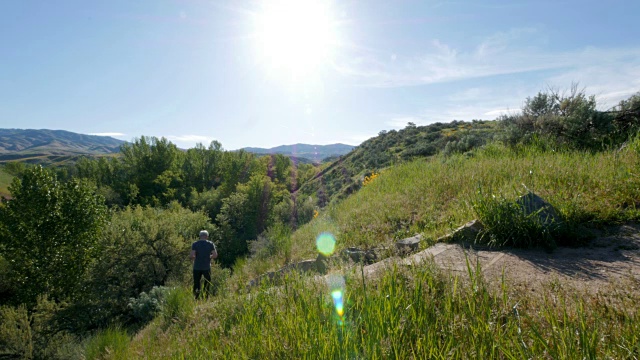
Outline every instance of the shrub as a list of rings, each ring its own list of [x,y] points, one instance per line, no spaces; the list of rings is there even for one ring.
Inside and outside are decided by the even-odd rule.
[[[0,307],[0,354],[9,358],[22,356],[23,358],[30,359],[33,355],[33,344],[31,330],[28,313],[24,305],[17,308],[6,306]]]
[[[143,292],[136,298],[130,298],[129,307],[133,312],[134,317],[142,322],[147,322],[153,319],[161,310],[166,301],[170,288],[162,286],[155,286],[147,293]]]
[[[278,254],[283,254],[285,258],[289,258],[291,254],[291,249],[292,245],[291,240],[291,230],[285,225],[281,223],[275,223],[266,230],[264,234],[260,235],[257,240],[249,242],[249,248],[252,256],[261,259],[265,259]]]
[[[557,246],[554,237],[560,225],[556,223],[544,224],[539,216],[539,212],[528,213],[525,206],[520,205],[515,201],[506,199],[503,195],[486,195],[480,189],[472,202],[472,206],[479,219],[485,227],[475,242],[493,247],[509,246],[530,248],[540,246],[551,250]]]

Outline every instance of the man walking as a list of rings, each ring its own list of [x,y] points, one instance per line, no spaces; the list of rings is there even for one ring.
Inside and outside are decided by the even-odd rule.
[[[200,294],[200,285],[201,277],[204,276],[205,280],[203,288],[205,294],[208,294],[208,290],[211,279],[211,259],[216,259],[218,255],[214,244],[208,240],[209,233],[205,230],[199,232],[199,240],[193,243],[191,247],[190,259],[193,263],[193,277],[194,283],[193,290],[195,298],[198,299]]]

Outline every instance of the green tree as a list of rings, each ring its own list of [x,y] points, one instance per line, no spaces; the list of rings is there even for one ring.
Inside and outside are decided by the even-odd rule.
[[[144,136],[130,144],[126,143],[121,148],[123,173],[124,177],[118,181],[118,190],[129,204],[154,205],[165,205],[175,198],[177,188],[181,186],[180,172],[178,170],[183,159],[179,149],[165,138],[146,137]]]
[[[50,170],[38,166],[25,170],[21,179],[15,178],[9,189],[12,196],[11,200],[3,199],[0,207],[1,237],[3,256],[10,264],[10,276],[16,285],[16,302],[34,305],[39,294],[49,294],[53,299],[74,298],[82,289],[80,285],[88,267],[94,261],[98,248],[98,240],[106,218],[106,207],[102,198],[94,194],[93,189],[84,183],[77,180],[61,183]]]
[[[177,202],[172,202],[166,209],[136,206],[114,212],[101,237],[101,250],[100,261],[94,263],[86,277],[84,296],[67,310],[74,323],[68,325],[76,327],[80,330],[106,326],[114,322],[126,323],[133,320],[133,314],[128,305],[131,298],[137,297],[143,292],[148,292],[155,286],[164,286],[169,282],[182,283],[188,280],[191,264],[188,258],[191,243],[196,240],[199,230],[207,229],[214,234],[216,230],[205,214],[184,209]]]

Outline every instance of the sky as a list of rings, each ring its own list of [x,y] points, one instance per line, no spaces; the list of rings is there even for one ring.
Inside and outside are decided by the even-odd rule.
[[[518,112],[526,98],[546,89],[567,90],[575,83],[597,97],[600,109],[608,109],[640,90],[640,0],[579,1],[545,0],[528,1],[356,0],[327,1],[321,0],[136,0],[87,1],[83,0],[0,0],[0,128],[58,129],[87,134],[107,135],[127,141],[144,136],[165,137],[183,149],[218,140],[227,151],[244,147],[271,147],[296,143],[319,144],[342,143],[356,145],[384,130],[404,128],[409,121],[419,125],[456,120],[494,119],[501,114]]]

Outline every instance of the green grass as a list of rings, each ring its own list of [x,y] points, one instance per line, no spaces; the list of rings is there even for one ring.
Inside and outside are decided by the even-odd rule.
[[[335,288],[320,280],[290,277],[279,287],[245,291],[246,281],[266,271],[280,268],[288,259],[277,251],[272,258],[240,260],[219,295],[193,306],[180,304],[180,320],[165,316],[158,317],[128,344],[134,358],[293,358],[297,359],[476,358],[518,359],[527,358],[569,359],[640,358],[640,325],[637,307],[640,296],[637,292],[626,293],[624,289],[638,288],[638,279],[630,278],[628,284],[613,284],[597,293],[585,293],[554,282],[535,290],[511,287],[507,278],[498,286],[489,286],[482,279],[480,269],[469,269],[469,276],[458,278],[428,266],[396,269],[378,278],[364,281],[357,270],[344,274],[344,317],[339,316],[331,295]],[[297,230],[291,237],[290,261],[316,257],[315,239],[323,231],[336,235],[338,250],[350,246],[373,247],[419,232],[432,241],[477,216],[473,205],[481,189],[483,196],[509,203],[528,188],[550,202],[569,223],[596,226],[640,219],[637,206],[640,202],[640,159],[637,142],[622,150],[600,153],[570,152],[542,152],[533,148],[510,150],[494,144],[470,156],[436,157],[430,160],[419,160],[386,169],[370,184],[345,200],[324,210],[319,217]]]
[[[358,272],[347,274],[343,287],[344,313],[340,317],[330,292],[335,289],[322,281],[314,282],[299,278],[290,278],[282,287],[269,291],[262,289],[247,296],[228,293],[196,308],[190,324],[166,328],[157,320],[130,343],[132,358],[247,359],[408,359],[413,358],[458,359],[464,358],[509,359],[537,358],[564,359],[632,358],[640,355],[640,324],[636,304],[640,298],[611,291],[606,295],[581,296],[579,292],[551,285],[536,294],[524,289],[521,293],[513,292],[504,280],[501,286],[492,287],[485,284],[477,269],[469,269],[470,277],[459,278],[443,274],[430,266],[396,269],[373,281],[363,281]]]
[[[392,245],[393,241],[419,233],[425,236],[427,246],[466,222],[479,217],[472,204],[478,199],[479,189],[488,198],[495,196],[508,202],[525,193],[528,188],[552,204],[567,222],[578,229],[579,225],[596,226],[640,219],[640,156],[636,146],[629,146],[621,151],[594,153],[577,151],[545,152],[530,148],[514,150],[493,144],[470,156],[435,157],[429,160],[417,160],[386,169],[373,182],[345,200],[323,210],[318,218],[303,226],[293,234],[289,261],[316,258],[315,239],[322,232],[329,231],[337,238],[337,250],[352,246],[364,248]],[[267,271],[274,270],[284,265],[287,259],[283,254],[276,254],[268,260],[249,259],[236,268],[232,283],[241,284]]]
[[[87,343],[85,349],[85,358],[88,360],[99,360],[103,359],[122,360],[130,359],[132,355],[129,349],[130,338],[126,331],[116,327],[101,331],[87,340]]]

